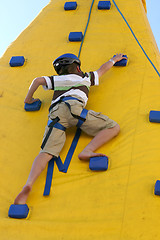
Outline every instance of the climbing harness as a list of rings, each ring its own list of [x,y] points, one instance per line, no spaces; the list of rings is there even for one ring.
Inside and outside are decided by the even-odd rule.
[[[71,107],[67,100],[77,100],[81,102],[83,102],[82,101],[74,97],[69,96],[67,97],[63,97],[58,101],[50,106],[49,111],[57,104],[63,102],[66,104],[69,109],[71,113],[74,118],[78,119],[78,121],[77,126],[76,124],[77,129],[76,133],[73,139],[72,143],[68,152],[65,160],[64,163],[62,161],[60,157],[60,155],[58,158],[54,156],[49,162],[48,164],[48,168],[47,172],[46,181],[45,187],[43,195],[47,197],[50,193],[50,191],[52,180],[54,165],[54,163],[55,161],[59,170],[60,171],[66,173],[68,169],[73,155],[79,139],[81,134],[81,130],[80,128],[86,119],[86,114],[87,116],[88,111],[87,109],[83,109],[80,115],[81,116],[76,115],[71,112]],[[63,131],[67,130],[66,129],[63,125],[58,122],[60,120],[59,117],[54,118],[56,119],[50,120],[49,120],[47,126],[48,124],[49,129],[48,132],[45,137],[41,146],[42,150],[43,149],[54,127],[59,129]]]

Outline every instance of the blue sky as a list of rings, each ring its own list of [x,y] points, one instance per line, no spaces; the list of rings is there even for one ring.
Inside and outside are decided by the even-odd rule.
[[[159,25],[160,21],[160,0],[146,0],[147,6],[147,16],[153,33],[159,49],[160,51],[160,29]]]
[[[38,14],[41,10],[44,7],[51,1],[49,0],[0,0],[0,53],[0,57],[1,57],[7,48],[30,23]],[[160,50],[160,29],[159,25],[160,21],[160,0],[146,0],[147,4],[147,15],[154,35],[158,46]]]
[[[6,49],[18,36],[32,21],[38,14],[41,10],[44,7],[51,1],[49,0],[0,0],[0,58]]]

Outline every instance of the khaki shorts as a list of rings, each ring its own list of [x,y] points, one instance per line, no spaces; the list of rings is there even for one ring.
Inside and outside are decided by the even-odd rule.
[[[58,104],[50,111],[49,115],[49,119],[53,119],[57,117],[58,116],[60,120],[59,121],[64,127],[69,128],[77,125],[78,119],[74,118],[71,114],[72,111],[72,113],[79,116],[83,108],[83,104],[82,103],[77,101],[78,100],[70,100],[66,101],[70,104],[71,108],[71,112],[70,111],[69,109],[64,102]],[[117,123],[99,112],[94,112],[96,111],[89,110],[86,117],[86,121],[82,124],[81,129],[83,131],[87,134],[91,136],[95,136],[100,131],[106,128],[113,128]],[[47,141],[47,142],[41,152],[45,152],[55,156],[58,157],[60,152],[62,149],[64,145],[66,138],[66,136],[65,131],[55,128],[53,128],[53,129]],[[46,126],[44,135],[43,139],[43,141],[48,131],[50,127]]]

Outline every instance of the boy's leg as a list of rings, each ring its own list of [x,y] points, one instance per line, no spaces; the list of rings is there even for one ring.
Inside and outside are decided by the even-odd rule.
[[[112,128],[107,128],[102,130],[98,133],[78,156],[80,160],[89,160],[90,157],[99,156],[105,156],[105,154],[98,153],[94,153],[94,151],[95,151],[99,148],[104,144],[106,143],[116,136],[117,136],[120,130],[120,128],[118,124],[117,124]]]
[[[15,199],[14,204],[25,204],[26,202],[33,185],[36,180],[41,173],[45,168],[47,164],[52,158],[53,156],[47,153],[39,153],[37,157],[35,159],[32,166],[28,179],[25,185],[22,190],[17,196]]]
[[[58,157],[64,145],[66,137],[65,131],[55,128],[53,128],[47,141],[47,142],[41,151],[35,159],[32,166],[28,179],[22,190],[17,196],[15,199],[14,204],[25,204],[33,185],[35,181],[44,169],[49,161],[51,160],[53,156],[57,156]],[[53,109],[49,119],[53,119],[57,117],[58,115],[61,120],[59,123],[62,121],[63,126],[68,127],[67,118],[70,113],[68,107],[64,104],[57,106]],[[49,129],[47,125],[45,132],[43,140],[45,139],[46,133],[47,135]]]
[[[94,137],[92,140],[78,156],[80,160],[88,160],[91,158],[89,157],[100,156],[105,156],[105,154],[98,153],[94,153],[94,151],[95,151],[104,144],[106,143],[116,136],[117,136],[120,130],[120,128],[118,124],[107,116],[100,113],[101,112],[96,112],[92,110],[89,110],[87,116],[86,115],[86,120],[82,125],[81,129],[86,133],[89,135],[94,136]]]

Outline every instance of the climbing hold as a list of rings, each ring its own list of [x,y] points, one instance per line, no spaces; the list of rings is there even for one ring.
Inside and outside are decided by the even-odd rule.
[[[108,157],[106,156],[100,156],[96,157],[91,157],[90,159],[89,168],[92,170],[99,171],[103,171],[108,169]]]
[[[9,63],[11,67],[22,66],[24,65],[25,60],[24,56],[12,56]]]
[[[98,4],[98,9],[101,10],[105,10],[103,9],[108,10],[111,8],[111,2],[109,1],[99,1]]]
[[[75,10],[77,7],[77,2],[65,2],[64,6],[64,10]]]
[[[26,111],[38,111],[40,109],[41,105],[42,102],[39,100],[35,102],[34,102],[31,104],[25,103],[24,108]]]
[[[160,111],[150,111],[149,116],[149,121],[152,122],[160,123]]]
[[[123,59],[115,63],[114,66],[122,66],[122,67],[127,65],[128,61],[128,58],[127,55],[124,55],[122,56],[127,58],[127,59]],[[114,54],[114,56],[115,56],[115,55]]]
[[[160,195],[160,180],[157,180],[155,184],[155,190],[154,191],[155,195]]]
[[[22,204],[18,205],[12,204],[9,209],[8,216],[11,218],[16,218],[20,219],[27,218],[29,212],[29,208],[28,208],[27,204]]]
[[[70,32],[69,37],[69,41],[73,42],[77,42],[78,40],[78,42],[82,41],[83,37],[83,36],[82,32]]]

